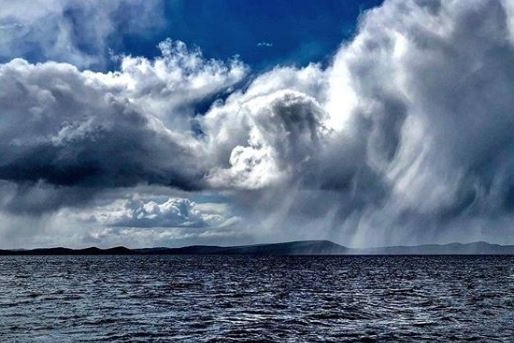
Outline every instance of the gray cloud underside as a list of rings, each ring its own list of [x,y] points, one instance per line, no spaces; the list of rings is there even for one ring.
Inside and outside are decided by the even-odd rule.
[[[410,242],[435,236],[463,238],[483,234],[484,227],[493,227],[511,216],[514,205],[514,138],[514,6],[509,1],[491,0],[449,1],[392,0],[362,16],[359,31],[352,41],[342,45],[327,70],[313,64],[304,68],[280,67],[256,77],[244,91],[231,89],[246,78],[248,70],[241,62],[206,60],[199,51],[190,51],[179,42],[165,41],[161,46],[164,55],[154,61],[124,56],[119,73],[83,72],[68,64],[46,63],[34,65],[18,59],[0,66],[0,176],[14,189],[36,187],[50,187],[54,198],[59,190],[79,188],[92,195],[98,189],[154,184],[192,191],[223,190],[239,206],[249,228],[260,227],[264,235],[306,238],[329,236],[358,245],[394,241]],[[206,113],[195,113],[196,104],[229,91],[227,99],[215,101]]]

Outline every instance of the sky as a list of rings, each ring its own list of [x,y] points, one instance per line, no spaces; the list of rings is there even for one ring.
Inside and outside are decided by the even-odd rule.
[[[514,44],[514,4],[508,0],[444,0],[327,1],[147,0],[78,1],[69,0],[0,0],[0,248],[115,246],[140,247],[204,244],[229,245],[325,238],[352,247],[483,241],[514,245]]]

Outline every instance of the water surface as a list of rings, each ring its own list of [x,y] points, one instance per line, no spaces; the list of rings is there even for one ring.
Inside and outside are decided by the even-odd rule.
[[[514,342],[514,256],[472,256],[404,257],[398,256],[272,257],[216,256],[2,256],[0,260],[0,342],[70,342],[111,341],[128,342],[166,341],[197,342],[235,341],[303,342],[386,341],[461,340]]]

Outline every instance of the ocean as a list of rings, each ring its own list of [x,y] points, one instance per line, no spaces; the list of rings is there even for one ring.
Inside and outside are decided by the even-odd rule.
[[[0,261],[0,342],[256,342],[362,342],[477,341],[514,342],[514,256],[508,256],[199,256],[1,256]]]

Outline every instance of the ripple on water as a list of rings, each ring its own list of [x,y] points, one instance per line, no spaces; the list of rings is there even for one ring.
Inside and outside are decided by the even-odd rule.
[[[319,341],[328,342],[357,341],[401,341],[440,340],[514,341],[514,257],[487,256],[389,257],[380,256],[296,257],[186,256],[128,256],[4,257],[0,262],[0,341],[79,342],[99,341],[114,342],[138,341],[233,342]]]

